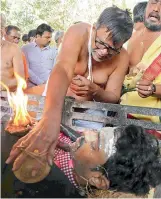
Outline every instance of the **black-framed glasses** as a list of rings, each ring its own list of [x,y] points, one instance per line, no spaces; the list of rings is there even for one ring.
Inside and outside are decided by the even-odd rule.
[[[106,43],[100,40],[97,36],[97,31],[96,29],[95,41],[95,45],[97,48],[98,49],[106,49],[108,54],[112,55],[116,55],[119,54],[122,48],[121,46],[119,49],[114,48],[110,46]]]
[[[150,0],[151,5],[152,4],[155,4],[160,3],[161,6],[161,0]]]

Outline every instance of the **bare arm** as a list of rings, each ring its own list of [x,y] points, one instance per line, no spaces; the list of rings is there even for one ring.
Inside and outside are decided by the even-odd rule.
[[[34,149],[38,149],[39,153],[42,154],[46,153],[48,155],[44,155],[44,157],[48,162],[52,166],[53,162],[54,151],[57,143],[58,135],[60,128],[61,115],[64,98],[68,87],[73,75],[74,71],[83,42],[83,37],[82,30],[78,26],[74,26],[69,29],[65,35],[59,55],[54,69],[50,77],[48,87],[47,93],[44,110],[42,118],[34,128],[24,137],[17,142],[12,149],[9,157],[6,162],[7,164],[15,160],[19,155],[19,158],[14,162],[13,166],[13,170],[18,170],[23,163],[27,155],[23,153],[16,147],[25,143],[26,148],[25,150],[33,153]],[[34,166],[34,170],[37,172],[41,166],[38,161]]]
[[[15,45],[11,48],[13,48],[13,63],[14,73],[16,73],[21,76],[21,77],[25,79],[24,65],[23,64],[22,54],[21,49],[17,46]]]
[[[17,74],[23,78],[25,79],[24,65],[23,64],[22,53],[20,49],[17,45],[9,43],[11,44],[8,44],[12,46],[10,46],[11,50],[12,55],[13,53],[12,62],[14,75],[14,77],[16,73]],[[8,82],[8,86],[10,90],[11,91],[15,91],[17,87],[17,82],[16,78],[11,78]]]
[[[60,123],[61,119],[61,112],[65,96],[69,85],[72,79],[74,72],[74,71],[82,45],[82,37],[79,29],[78,28],[73,26],[67,32],[64,37],[61,48],[59,54],[57,58],[56,64],[49,79],[47,93],[45,104],[44,113],[44,117],[48,117],[53,123],[53,118],[56,126],[55,128],[59,128]],[[57,131],[58,129],[54,130]]]
[[[121,59],[117,60],[117,67],[114,71],[110,76],[107,83],[105,90],[97,86],[97,90],[94,94],[94,99],[97,101],[101,102],[116,103],[119,101],[121,93],[121,91],[124,79],[127,72],[129,63],[129,59],[128,55],[126,51],[123,51],[121,55],[120,53],[120,58]]]
[[[140,62],[142,58],[144,53],[144,49],[142,43],[141,45],[140,36],[141,33],[139,32],[134,32],[128,43],[127,51],[129,55],[129,70],[131,70],[131,69],[136,67],[136,65]]]

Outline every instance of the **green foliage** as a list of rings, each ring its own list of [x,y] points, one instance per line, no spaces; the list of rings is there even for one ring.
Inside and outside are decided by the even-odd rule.
[[[55,30],[65,30],[72,24],[77,21],[85,21],[90,23],[94,23],[97,19],[100,13],[107,7],[113,4],[117,5],[122,8],[127,8],[126,0],[24,0],[1,0],[1,8],[2,12],[6,14],[7,20],[7,24],[17,25],[21,29],[22,33],[27,33],[31,29],[35,28],[42,23],[47,23],[52,26]]]

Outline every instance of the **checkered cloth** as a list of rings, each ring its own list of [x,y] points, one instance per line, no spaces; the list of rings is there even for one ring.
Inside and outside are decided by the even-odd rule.
[[[55,150],[54,158],[54,162],[64,173],[68,178],[72,184],[76,187],[78,187],[74,179],[73,172],[73,166],[71,157],[70,152],[65,152],[64,150],[57,148]],[[64,143],[70,144],[73,142],[69,139],[71,138],[66,137],[63,133],[60,133],[58,140]]]

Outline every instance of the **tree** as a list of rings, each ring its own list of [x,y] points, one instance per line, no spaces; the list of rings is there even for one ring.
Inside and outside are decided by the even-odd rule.
[[[2,11],[6,14],[7,18],[7,23],[9,24],[16,25],[20,28],[23,33],[27,33],[30,29],[34,29],[42,23],[47,23],[52,26],[56,30],[65,30],[72,24],[77,21],[85,21],[89,23],[94,23],[97,19],[100,14],[105,8],[114,4],[122,8],[126,8],[126,0],[88,0],[24,0],[1,0],[1,7]]]

